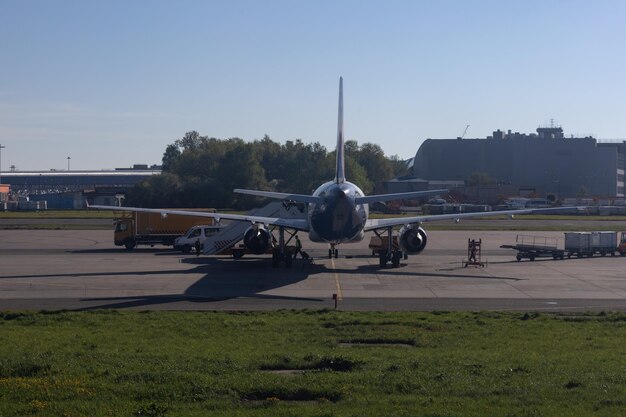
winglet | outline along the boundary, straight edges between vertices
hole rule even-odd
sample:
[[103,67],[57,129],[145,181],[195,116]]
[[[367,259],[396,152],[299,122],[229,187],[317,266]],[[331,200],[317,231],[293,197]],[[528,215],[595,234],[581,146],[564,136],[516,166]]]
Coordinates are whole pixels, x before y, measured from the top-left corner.
[[339,84],[339,93],[338,116],[338,130],[337,135],[336,158],[336,170],[335,183],[343,183],[346,181],[345,174],[344,147],[344,137],[343,114],[343,79],[344,78],[340,77]]

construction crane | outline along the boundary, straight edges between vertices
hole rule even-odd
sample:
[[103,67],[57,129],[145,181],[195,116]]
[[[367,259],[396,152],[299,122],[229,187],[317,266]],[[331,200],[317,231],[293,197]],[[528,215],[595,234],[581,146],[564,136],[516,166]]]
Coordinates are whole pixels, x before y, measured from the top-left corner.
[[463,139],[467,132],[470,126],[471,125],[467,124],[462,134],[459,138],[459,139]]

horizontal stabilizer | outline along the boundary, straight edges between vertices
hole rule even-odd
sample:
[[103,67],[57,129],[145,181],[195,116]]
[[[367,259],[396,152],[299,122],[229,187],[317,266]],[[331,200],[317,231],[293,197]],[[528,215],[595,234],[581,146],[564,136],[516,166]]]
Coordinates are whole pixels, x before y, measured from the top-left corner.
[[358,197],[355,200],[356,204],[369,204],[377,202],[398,200],[409,199],[413,199],[427,196],[432,195],[439,195],[448,193],[448,189],[438,189],[440,190],[418,191],[414,192],[398,193],[389,194],[373,195]]
[[319,204],[323,202],[323,199],[319,197],[308,195],[275,192],[255,190],[241,189],[235,189],[234,192],[242,194],[246,194],[251,195],[262,197],[298,202]]
[[131,207],[105,206],[99,205],[90,205],[89,208],[94,209],[121,211],[151,213],[158,213],[165,217],[170,215],[194,216],[212,218],[218,222],[222,220],[229,220],[249,222],[255,224],[264,224],[270,226],[281,226],[297,230],[306,231],[310,230],[306,219],[290,218],[273,217],[250,215],[244,215],[206,212],[186,210],[164,209],[155,209]]

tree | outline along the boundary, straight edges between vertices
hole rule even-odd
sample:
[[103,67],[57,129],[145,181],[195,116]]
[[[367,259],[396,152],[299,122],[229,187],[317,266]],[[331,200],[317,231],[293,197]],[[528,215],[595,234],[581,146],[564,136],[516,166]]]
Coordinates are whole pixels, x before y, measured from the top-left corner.
[[165,207],[181,207],[178,200],[181,187],[181,181],[177,175],[165,172],[160,175],[153,176],[135,185],[129,192],[126,199],[127,205],[152,208]]
[[[182,138],[167,146],[163,155],[163,174],[142,182],[129,191],[127,202],[138,206],[153,207],[228,207],[247,208],[258,204],[256,197],[236,195],[232,193],[233,188],[245,188],[305,194],[310,194],[321,184],[332,179],[335,172],[335,152],[330,152],[318,142],[304,144],[301,139],[286,141],[284,145],[275,142],[266,134],[263,139],[248,143],[239,138],[221,139],[202,136],[197,131],[188,131]],[[358,142],[351,140],[345,143],[346,171],[348,180],[356,184],[367,193],[382,191],[383,182],[393,177],[396,165],[404,163],[387,158],[379,145],[367,143],[359,147]]]
[[383,151],[378,144],[364,143],[359,149],[357,161],[365,170],[368,178],[373,184],[375,192],[380,193],[384,192],[384,182],[393,178],[394,174],[392,165],[389,160],[385,156]]
[[179,148],[175,144],[171,144],[167,146],[162,159],[162,168],[164,172],[175,172],[178,163],[181,156],[181,152]]
[[197,131],[189,131],[180,139],[175,142],[175,145],[178,147],[183,148],[183,150],[193,150],[197,149],[200,145],[202,138]]
[[[264,170],[260,163],[259,158],[260,155],[255,153],[253,144],[241,144],[225,154],[220,166],[221,175],[217,178],[226,188],[231,190],[235,188],[260,189],[260,190],[267,189],[267,183]],[[234,207],[239,208],[246,208],[252,201],[246,196],[238,195],[234,197]]]

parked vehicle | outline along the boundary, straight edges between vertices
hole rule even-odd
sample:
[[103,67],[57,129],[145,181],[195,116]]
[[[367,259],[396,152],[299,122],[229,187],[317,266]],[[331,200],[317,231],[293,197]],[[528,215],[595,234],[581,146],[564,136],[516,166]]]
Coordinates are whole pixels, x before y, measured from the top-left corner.
[[518,251],[516,258],[518,262],[525,258],[533,261],[537,258],[542,257],[551,257],[555,260],[564,258],[565,254],[564,250],[558,248],[558,239],[549,237],[526,235],[517,235],[515,245],[502,245],[499,247],[513,249]]
[[585,257],[591,257],[597,254],[605,257],[608,253],[613,257],[617,251],[622,255],[626,255],[626,232],[621,232],[620,243],[617,243],[617,232],[609,231],[598,231],[594,232],[565,232],[564,249],[558,249],[558,238],[537,236],[517,235],[515,245],[501,245],[500,248],[509,248],[518,251],[516,257],[518,261],[526,258],[532,261],[540,257],[551,257],[554,259],[563,259],[566,255],[569,259],[574,256],[580,258]]
[[200,248],[202,248],[206,239],[211,236],[212,236],[221,231],[223,227],[219,225],[199,225],[191,227],[183,236],[181,236],[175,239],[174,244],[174,249],[182,251],[184,253],[189,253],[192,249],[197,247],[198,244]]
[[[176,238],[182,235],[192,226],[202,224],[209,225],[213,225],[213,219],[201,216],[169,215],[163,216],[159,213],[133,212],[130,216],[117,218],[115,221],[114,242],[116,246],[125,246],[127,250],[131,250],[137,245],[142,244],[154,246],[156,244],[169,245],[173,245]],[[214,209],[208,209],[207,212],[214,212]]]

